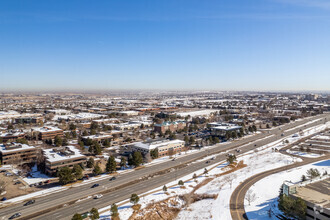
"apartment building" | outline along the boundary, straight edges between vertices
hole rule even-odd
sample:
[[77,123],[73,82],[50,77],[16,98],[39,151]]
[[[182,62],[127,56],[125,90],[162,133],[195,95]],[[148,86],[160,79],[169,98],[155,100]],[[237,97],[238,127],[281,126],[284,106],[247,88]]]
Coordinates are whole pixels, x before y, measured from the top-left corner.
[[160,157],[161,156],[172,155],[184,151],[184,148],[185,142],[180,140],[171,140],[163,139],[160,139],[156,140],[147,140],[149,141],[135,143],[131,148],[135,151],[139,151],[142,153],[146,154],[150,152],[151,150],[158,149],[158,153]]
[[43,155],[45,159],[45,166],[46,164],[45,170],[46,174],[51,175],[56,175],[57,170],[63,167],[68,167],[72,168],[75,164],[81,164],[85,166],[86,166],[87,161],[87,157],[80,152],[76,147],[72,146],[64,146],[66,147],[62,147],[50,149],[43,149]]
[[37,155],[37,151],[35,147],[24,144],[14,143],[10,143],[6,144],[0,145],[0,160],[2,165],[7,165],[11,164],[20,165],[26,163],[36,162]]
[[38,133],[38,137],[40,141],[41,140],[53,139],[57,136],[63,136],[63,130],[59,128],[47,126],[48,127],[42,127],[33,129],[33,133]]

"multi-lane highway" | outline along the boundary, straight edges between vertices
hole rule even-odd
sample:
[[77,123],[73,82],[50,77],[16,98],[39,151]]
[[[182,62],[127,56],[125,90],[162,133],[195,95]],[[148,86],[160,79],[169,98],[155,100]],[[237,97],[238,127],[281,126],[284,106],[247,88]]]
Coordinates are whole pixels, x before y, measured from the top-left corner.
[[[111,182],[107,179],[94,182],[90,184],[75,187],[43,197],[37,198],[35,204],[28,206],[23,206],[24,202],[0,209],[0,215],[4,220],[17,212],[23,213],[21,219],[70,219],[73,214],[77,212],[80,213],[88,211],[93,207],[100,208],[129,198],[132,193],[142,193],[194,172],[212,164],[225,160],[225,154],[219,155],[207,165],[204,161],[190,163],[206,156],[219,153],[223,151],[233,150],[242,145],[240,154],[252,150],[257,147],[270,143],[282,138],[281,134],[284,133],[285,136],[294,134],[300,130],[321,124],[330,119],[330,114],[324,114],[302,120],[282,126],[281,130],[277,128],[266,132],[228,143],[220,144],[207,150],[202,150],[197,153],[191,154],[181,157],[176,160],[150,166],[131,172],[119,175],[116,180]],[[142,178],[164,170],[170,169],[188,163],[190,165],[178,168],[174,171],[170,172],[150,178]],[[100,199],[95,200],[90,198],[79,202],[74,202],[76,201],[101,192],[104,196]],[[96,182],[101,186],[94,188],[90,187]],[[304,126],[298,127],[310,121],[314,121]],[[116,189],[110,192],[106,193],[104,192],[112,189]],[[130,182],[130,185],[125,185]]]

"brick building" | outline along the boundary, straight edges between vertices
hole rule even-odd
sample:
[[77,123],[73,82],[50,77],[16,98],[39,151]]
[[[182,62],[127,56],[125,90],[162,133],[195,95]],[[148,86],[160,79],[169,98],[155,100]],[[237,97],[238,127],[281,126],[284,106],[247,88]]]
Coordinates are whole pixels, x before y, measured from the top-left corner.
[[53,139],[57,136],[63,137],[63,130],[55,127],[50,127],[48,126],[46,127],[37,128],[33,129],[33,133],[38,133],[38,137],[40,141],[41,140]]
[[76,147],[72,146],[64,146],[66,147],[62,147],[50,149],[43,149],[43,155],[45,159],[45,166],[46,164],[45,170],[46,174],[52,175],[56,175],[57,170],[63,167],[68,167],[72,168],[76,164],[81,164],[85,167],[87,162],[87,157],[80,152]]
[[37,155],[37,151],[35,147],[24,144],[13,143],[9,143],[9,144],[0,145],[0,160],[2,165],[14,164],[19,165],[26,163],[36,162]]

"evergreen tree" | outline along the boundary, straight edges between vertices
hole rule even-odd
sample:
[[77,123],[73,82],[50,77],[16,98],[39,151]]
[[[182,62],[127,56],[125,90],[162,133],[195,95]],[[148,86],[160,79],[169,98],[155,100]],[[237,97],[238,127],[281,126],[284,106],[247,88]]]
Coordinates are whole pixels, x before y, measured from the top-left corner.
[[73,179],[72,170],[68,167],[63,167],[58,170],[57,175],[59,178],[59,183],[63,185],[67,184],[73,181],[74,177]]
[[76,163],[73,167],[73,170],[72,171],[74,176],[76,180],[84,178],[83,177],[83,170],[81,166],[77,164]]
[[57,135],[56,137],[55,135],[54,143],[57,147],[62,146],[63,142],[62,138],[61,137]]
[[111,215],[112,218],[117,217],[118,217],[119,212],[118,214],[118,208],[116,204],[114,202],[111,206],[110,210],[111,214]]
[[95,164],[94,160],[91,156],[87,162],[87,167],[89,168],[93,168]]
[[133,153],[133,165],[136,167],[140,166],[143,162],[143,158],[141,152],[136,151],[136,152]]
[[189,139],[187,135],[185,135],[184,138],[185,144],[188,145],[189,143]]
[[136,204],[139,202],[139,196],[136,194],[132,194],[130,200],[131,203],[135,205]]
[[128,159],[128,164],[129,166],[133,166],[133,155],[131,154],[129,154]]
[[114,156],[110,156],[108,159],[107,163],[106,164],[106,172],[114,173],[112,172],[116,171],[116,163],[115,158]]
[[236,156],[233,154],[231,154],[227,156],[227,162],[230,164],[234,163],[235,160],[236,162]]
[[205,175],[208,174],[208,171],[205,167],[204,172]]
[[165,184],[163,187],[163,191],[166,192],[167,190],[167,188]]
[[184,184],[185,183],[181,180],[179,180],[178,185],[183,186]]
[[93,174],[95,175],[99,175],[103,172],[102,171],[98,164],[94,167],[93,172]]
[[82,216],[80,216],[82,215],[77,213],[75,214],[74,215],[71,219],[72,220],[83,220]]
[[126,167],[126,158],[125,157],[121,157],[120,166],[121,167],[127,168]]
[[91,215],[90,216],[91,219],[94,220],[98,219],[99,218],[99,214],[98,209],[94,208],[92,208],[90,212]]

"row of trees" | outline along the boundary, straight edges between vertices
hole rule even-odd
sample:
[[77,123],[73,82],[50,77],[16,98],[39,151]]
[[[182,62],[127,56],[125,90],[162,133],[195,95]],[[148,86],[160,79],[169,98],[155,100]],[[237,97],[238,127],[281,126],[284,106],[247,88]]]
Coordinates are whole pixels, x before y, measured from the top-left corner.
[[[119,215],[118,210],[118,206],[114,203],[110,206],[110,210],[112,219],[117,219]],[[93,207],[89,213],[89,218],[93,220],[98,219],[99,217],[99,213],[97,209]],[[130,198],[130,202],[135,205],[138,204],[138,203],[140,199],[138,195],[136,194],[132,194]],[[75,213],[71,220],[82,220],[83,218],[83,216],[81,214]]]

